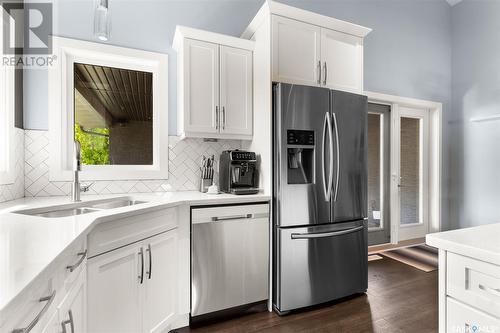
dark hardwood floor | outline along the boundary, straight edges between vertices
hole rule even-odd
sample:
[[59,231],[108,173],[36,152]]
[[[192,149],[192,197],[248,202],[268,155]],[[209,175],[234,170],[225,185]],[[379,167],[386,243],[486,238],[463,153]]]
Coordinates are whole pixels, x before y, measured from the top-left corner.
[[409,332],[438,332],[438,271],[426,273],[394,260],[384,257],[383,259],[369,262],[369,288],[367,293],[346,300],[342,302],[319,307],[281,317],[273,313],[263,312],[250,314],[229,320],[195,328],[185,328],[178,331],[183,333],[192,332],[200,333],[215,332],[225,333],[238,332],[276,332],[280,333],[295,332],[364,332],[386,332],[390,333]]

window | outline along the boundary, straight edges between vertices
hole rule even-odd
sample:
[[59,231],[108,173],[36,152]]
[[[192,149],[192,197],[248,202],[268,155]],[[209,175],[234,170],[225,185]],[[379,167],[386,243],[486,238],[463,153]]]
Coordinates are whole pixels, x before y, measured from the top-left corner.
[[49,71],[49,117],[50,149],[53,157],[51,161],[49,177],[51,181],[72,180],[73,156],[73,141],[77,139],[81,143],[82,168],[81,179],[88,180],[148,179],[168,179],[168,146],[167,55],[57,37],[53,37],[54,51],[58,61]]
[[153,157],[152,73],[79,63],[74,63],[74,103],[75,115],[74,138],[81,143],[81,155],[83,165],[153,165]]

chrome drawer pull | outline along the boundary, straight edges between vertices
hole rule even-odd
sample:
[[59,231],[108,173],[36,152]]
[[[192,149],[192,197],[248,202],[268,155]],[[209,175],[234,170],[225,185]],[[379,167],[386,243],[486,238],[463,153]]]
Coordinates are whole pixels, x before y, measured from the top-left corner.
[[85,252],[80,252],[76,254],[79,256],[81,256],[79,260],[74,264],[72,265],[68,265],[66,268],[71,272],[72,272],[77,268],[78,268],[81,263],[83,262],[87,255],[87,250],[83,251]]
[[481,284],[478,285],[479,289],[480,289],[491,294],[498,296],[500,296],[500,289],[497,289],[485,286]]
[[43,297],[39,299],[39,302],[47,302],[41,310],[37,315],[29,324],[29,325],[24,328],[16,329],[13,330],[12,333],[27,333],[31,331],[48,309],[55,298],[56,293],[55,289],[50,296]]
[[66,333],[66,324],[70,324],[71,332],[71,333],[75,333],[74,327],[74,323],[73,319],[72,310],[69,310],[68,313],[69,319],[61,322],[62,330],[63,333]]

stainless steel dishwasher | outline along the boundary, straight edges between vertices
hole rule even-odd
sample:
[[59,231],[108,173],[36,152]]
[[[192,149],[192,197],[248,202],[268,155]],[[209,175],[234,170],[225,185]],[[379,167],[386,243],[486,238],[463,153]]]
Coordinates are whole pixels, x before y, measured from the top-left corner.
[[192,226],[191,293],[191,316],[194,317],[261,301],[268,299],[269,277],[269,204],[259,204],[223,206],[192,208],[191,213]]

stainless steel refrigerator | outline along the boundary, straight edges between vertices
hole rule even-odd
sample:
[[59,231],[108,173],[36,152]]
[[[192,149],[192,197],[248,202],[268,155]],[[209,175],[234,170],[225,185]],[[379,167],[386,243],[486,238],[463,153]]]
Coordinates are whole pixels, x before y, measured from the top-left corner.
[[273,85],[273,210],[274,221],[273,238],[273,297],[274,309],[281,314],[300,308],[330,301],[367,290],[367,97],[360,95],[323,88],[278,83]]

